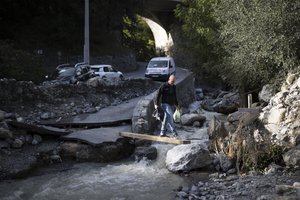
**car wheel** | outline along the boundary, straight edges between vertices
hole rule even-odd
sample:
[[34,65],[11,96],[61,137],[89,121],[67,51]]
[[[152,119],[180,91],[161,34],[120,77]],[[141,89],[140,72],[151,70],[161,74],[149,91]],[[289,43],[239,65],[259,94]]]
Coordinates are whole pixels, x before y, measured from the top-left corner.
[[102,79],[106,80],[108,78],[106,76],[102,76]]
[[124,76],[122,75],[119,76],[120,80],[124,80]]

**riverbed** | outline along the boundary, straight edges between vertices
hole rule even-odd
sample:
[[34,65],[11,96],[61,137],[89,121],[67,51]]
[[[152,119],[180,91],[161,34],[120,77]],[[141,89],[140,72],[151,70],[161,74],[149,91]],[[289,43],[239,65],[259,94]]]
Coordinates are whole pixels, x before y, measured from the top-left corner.
[[154,161],[147,160],[135,161],[131,159],[109,164],[93,163],[88,163],[76,164],[62,170],[57,166],[43,168],[33,173],[31,177],[15,180],[4,181],[0,183],[0,199],[7,200],[41,200],[45,199],[58,200],[72,200],[76,199],[85,200],[97,199],[114,200],[145,200],[162,199],[166,200],[175,198],[176,190],[180,187],[189,187],[194,182],[201,180],[207,180],[209,174],[205,172],[193,172],[188,175],[180,174],[174,174],[168,171],[165,166],[165,158],[166,152],[174,146],[170,144],[162,144],[158,143],[153,145],[158,149],[158,158]]

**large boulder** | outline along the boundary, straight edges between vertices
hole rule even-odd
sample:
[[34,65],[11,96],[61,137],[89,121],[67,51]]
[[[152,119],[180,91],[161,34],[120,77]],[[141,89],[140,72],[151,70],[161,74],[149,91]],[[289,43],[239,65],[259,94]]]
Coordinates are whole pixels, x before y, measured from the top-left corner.
[[238,110],[239,104],[239,95],[236,93],[229,93],[225,95],[220,99],[222,100],[217,103],[213,105],[213,107],[214,111],[220,113],[225,114],[229,114],[234,112]]
[[201,168],[210,165],[212,162],[212,158],[211,158],[208,150],[206,145],[203,143],[195,143],[193,144],[188,144],[175,146],[175,147],[171,149],[167,152],[166,161],[166,166],[168,170],[172,172],[187,171],[192,171],[190,170]]
[[206,117],[199,114],[193,113],[189,114],[185,114],[181,116],[181,124],[184,125],[188,126],[190,125],[194,125],[192,124],[196,121],[198,121],[201,125],[202,126],[206,119]]

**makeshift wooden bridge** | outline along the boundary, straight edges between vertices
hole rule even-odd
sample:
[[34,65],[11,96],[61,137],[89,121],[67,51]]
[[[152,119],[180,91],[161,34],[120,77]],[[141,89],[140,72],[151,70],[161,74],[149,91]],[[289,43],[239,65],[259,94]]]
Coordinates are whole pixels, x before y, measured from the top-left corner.
[[137,139],[147,140],[154,141],[162,142],[166,143],[181,144],[189,144],[192,142],[189,140],[183,140],[179,138],[174,138],[164,137],[156,136],[145,134],[134,133],[128,132],[120,132],[119,135],[123,137],[127,137]]

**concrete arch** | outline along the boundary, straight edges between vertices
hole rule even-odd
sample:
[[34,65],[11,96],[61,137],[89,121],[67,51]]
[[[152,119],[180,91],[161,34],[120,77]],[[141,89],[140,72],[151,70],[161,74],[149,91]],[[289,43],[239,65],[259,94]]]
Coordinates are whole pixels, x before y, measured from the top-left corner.
[[147,23],[151,30],[153,34],[155,42],[155,46],[157,53],[163,53],[167,55],[169,55],[169,51],[170,49],[173,45],[173,40],[170,32],[169,34],[161,25],[150,19],[145,17],[142,17],[143,20]]
[[140,15],[148,25],[150,28],[153,34],[155,42],[155,46],[158,53],[162,52],[166,54],[167,55],[169,55],[170,49],[173,45],[174,44],[171,33],[170,34],[171,26],[171,25],[175,23],[176,19],[174,15],[174,11],[177,5],[182,3],[181,0],[145,0],[145,4],[144,6],[145,10]]

